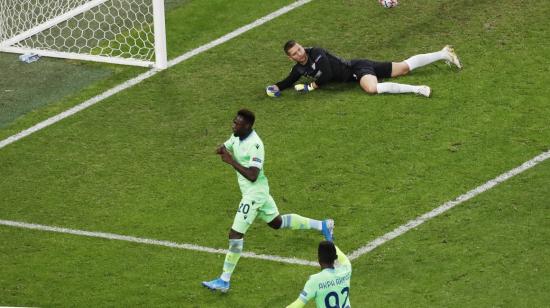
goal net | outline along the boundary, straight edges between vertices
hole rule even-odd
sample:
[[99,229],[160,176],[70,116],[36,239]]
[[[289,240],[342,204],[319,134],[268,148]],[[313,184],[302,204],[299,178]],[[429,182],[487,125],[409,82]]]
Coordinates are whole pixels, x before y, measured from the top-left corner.
[[164,16],[164,0],[0,0],[0,51],[16,53],[33,53],[43,56],[85,60],[150,67],[167,68]]

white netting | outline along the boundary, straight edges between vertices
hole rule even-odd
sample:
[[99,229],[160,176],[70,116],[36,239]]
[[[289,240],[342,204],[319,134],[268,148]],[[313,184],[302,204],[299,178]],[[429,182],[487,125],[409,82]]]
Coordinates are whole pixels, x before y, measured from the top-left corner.
[[[0,43],[18,36],[26,32],[33,33],[37,29],[49,23],[57,23],[50,27],[10,45],[14,47],[37,50],[48,50],[68,53],[85,54],[99,56],[134,59],[146,61],[154,61],[154,50],[153,13],[152,0],[0,0]],[[79,11],[83,11],[67,19],[65,18]],[[84,10],[85,5],[91,7]]]

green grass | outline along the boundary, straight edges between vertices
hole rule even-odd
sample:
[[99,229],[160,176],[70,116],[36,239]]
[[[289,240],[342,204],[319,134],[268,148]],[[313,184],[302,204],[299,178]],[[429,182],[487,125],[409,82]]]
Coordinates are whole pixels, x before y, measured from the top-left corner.
[[[3,69],[0,73],[0,129],[4,128],[17,119],[50,103],[61,100],[67,96],[73,95],[91,84],[98,82],[112,75],[114,70],[108,67],[103,67],[96,65],[79,65],[74,62],[69,64],[68,62],[45,58],[31,65],[19,62],[17,54],[0,54],[0,65]],[[40,69],[44,73],[39,73]]]
[[371,306],[412,306],[495,307],[546,307],[550,300],[547,277],[550,273],[549,243],[550,231],[548,227],[550,221],[548,201],[550,194],[544,187],[550,178],[550,163],[546,162],[532,170],[528,171],[458,207],[411,232],[387,244],[355,263],[354,286],[361,285],[368,296],[363,299]]
[[[44,58],[30,65],[19,62],[15,54],[0,54],[0,61],[0,121],[0,138],[4,139],[107,90],[147,70],[148,69],[84,62],[71,60],[49,59]],[[172,0],[167,2],[166,22],[168,58],[172,59],[188,51],[207,43],[276,9],[291,2],[287,0],[272,1],[261,3],[252,0],[240,1],[238,6],[230,2],[217,0],[208,2],[200,1]]]
[[[548,73],[544,65],[550,47],[546,41],[550,4],[540,2],[521,3],[509,0],[499,2],[477,1],[403,2],[398,9],[383,10],[373,1],[315,1],[207,52],[182,63],[57,124],[0,150],[0,218],[80,229],[109,232],[223,248],[239,197],[234,172],[211,152],[229,136],[231,120],[237,108],[248,107],[257,113],[256,127],[266,146],[266,174],[281,213],[293,212],[314,218],[335,217],[337,244],[347,252],[444,203],[550,148]],[[549,166],[546,162],[354,261],[351,297],[354,306],[545,306],[548,301],[548,196]],[[2,234],[1,274],[0,304],[36,306],[127,306],[266,307],[281,306],[294,300],[313,268],[243,258],[236,270],[230,295],[222,296],[201,290],[199,282],[219,274],[224,256],[0,227]],[[281,44],[292,37],[308,45],[321,45],[342,56],[400,60],[416,53],[431,51],[451,42],[466,66],[460,73],[441,63],[420,69],[397,82],[430,85],[435,93],[431,99],[407,95],[366,96],[356,85],[338,85],[302,96],[287,90],[279,100],[266,97],[262,88],[285,76],[292,64],[282,55]],[[173,53],[181,53],[220,36],[289,2],[281,1],[262,6],[247,0],[240,5],[217,3],[191,2],[174,10],[167,20]],[[246,236],[245,250],[313,260],[319,236],[313,232],[273,231],[258,221]],[[4,135],[75,103],[77,99],[66,99],[31,114],[0,132]],[[129,68],[97,87],[75,95],[80,97],[107,87],[131,73]],[[215,13],[225,18],[199,18]],[[187,30],[184,25],[202,30],[196,33]],[[212,11],[211,5],[227,5]]]

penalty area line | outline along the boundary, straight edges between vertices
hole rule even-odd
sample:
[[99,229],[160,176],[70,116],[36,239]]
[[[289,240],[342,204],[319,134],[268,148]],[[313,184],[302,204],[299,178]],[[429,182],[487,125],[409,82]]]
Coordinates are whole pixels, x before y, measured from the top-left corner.
[[525,171],[550,158],[550,150],[549,150],[525,162],[521,165],[502,174],[471,190],[453,200],[447,202],[429,212],[426,213],[414,219],[379,237],[349,254],[349,259],[353,260],[375,249],[385,243],[415,228],[433,218],[470,199],[492,188]]
[[[109,233],[80,230],[22,222],[6,220],[0,220],[0,225],[28,229],[60,233],[97,238],[130,242],[142,244],[161,246],[172,248],[202,252],[216,254],[221,254],[225,255],[228,251],[227,249],[220,249],[185,243],[179,243],[168,241],[145,238]],[[319,266],[316,262],[295,258],[284,257],[273,255],[257,254],[253,252],[245,252],[241,254],[242,257],[272,261],[283,263],[313,266]]]
[[[139,83],[155,75],[162,71],[157,69],[152,69],[135,77],[106,91],[63,112],[47,119],[35,125],[5,139],[0,141],[0,149],[62,120],[79,112]],[[208,50],[226,42],[246,32],[278,17],[292,10],[312,1],[313,0],[300,0],[279,9],[271,13],[233,31],[217,39],[183,54],[177,57],[172,60],[168,61],[168,68],[180,63]]]

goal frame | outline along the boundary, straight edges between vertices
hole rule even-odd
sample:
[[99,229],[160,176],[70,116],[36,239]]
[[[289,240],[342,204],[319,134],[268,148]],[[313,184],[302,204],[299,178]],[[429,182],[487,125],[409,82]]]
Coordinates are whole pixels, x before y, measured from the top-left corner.
[[155,49],[154,61],[148,61],[136,59],[104,56],[57,51],[32,48],[26,48],[11,46],[74,17],[102,4],[112,0],[92,0],[65,13],[12,37],[0,42],[0,52],[19,53],[17,54],[33,53],[41,56],[89,61],[101,62],[126,65],[148,67],[153,67],[159,69],[163,69],[167,68],[167,55],[164,5],[164,0],[152,0],[153,12],[154,42],[154,51]]

